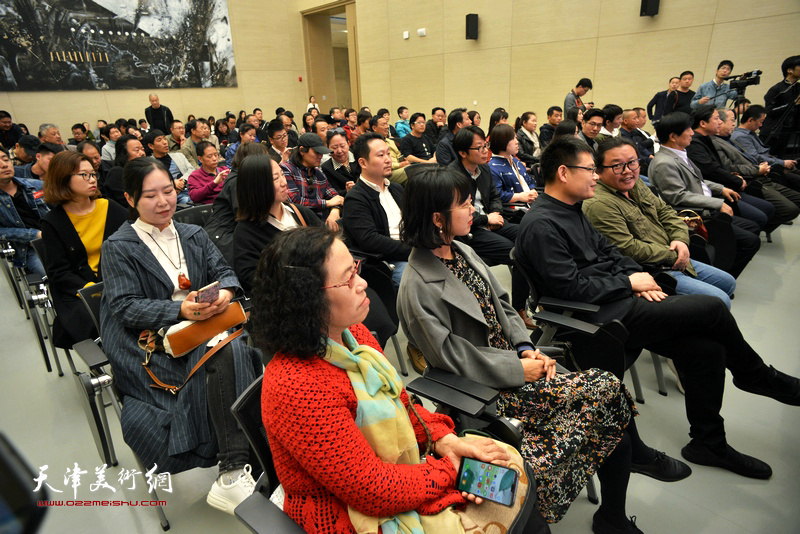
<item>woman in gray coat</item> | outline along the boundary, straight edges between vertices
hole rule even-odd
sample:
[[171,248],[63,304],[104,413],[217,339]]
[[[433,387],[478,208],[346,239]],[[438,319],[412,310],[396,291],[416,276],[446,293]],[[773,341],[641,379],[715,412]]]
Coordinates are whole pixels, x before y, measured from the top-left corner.
[[[143,367],[144,352],[137,344],[142,330],[158,330],[185,320],[203,320],[226,309],[235,293],[241,292],[237,278],[201,227],[171,221],[176,208],[176,192],[167,171],[160,162],[152,158],[137,158],[126,164],[123,173],[125,197],[138,216],[134,224],[126,223],[103,244],[101,261],[105,285],[101,305],[101,333],[105,351],[111,363],[116,383],[123,397],[122,423],[123,437],[148,470],[157,463],[156,472],[176,472],[219,464],[220,475],[208,495],[208,504],[232,514],[236,505],[252,492],[254,484],[248,464],[249,450],[247,440],[230,413],[231,404],[255,378],[261,369],[257,351],[249,347],[239,338],[232,341],[207,362],[176,394],[149,387],[153,382]],[[150,369],[160,381],[172,385],[181,385],[190,371],[209,348],[203,345],[182,358],[171,359],[163,352],[155,352],[150,361]],[[220,283],[219,298],[213,303],[195,303],[196,290],[215,281]]]
[[401,236],[413,249],[398,293],[398,316],[410,343],[422,351],[428,364],[502,390],[498,405],[499,414],[524,421],[522,454],[535,468],[542,515],[551,523],[560,520],[589,477],[597,470],[602,486],[602,504],[593,520],[593,532],[641,532],[625,515],[625,497],[631,465],[631,444],[652,468],[673,460],[645,446],[635,433],[632,415],[637,412],[626,389],[612,374],[593,369],[579,373],[556,374],[554,362],[534,349],[522,320],[510,304],[508,294],[473,250],[453,238],[469,233],[473,212],[468,177],[439,168],[424,171],[408,181],[404,203]]

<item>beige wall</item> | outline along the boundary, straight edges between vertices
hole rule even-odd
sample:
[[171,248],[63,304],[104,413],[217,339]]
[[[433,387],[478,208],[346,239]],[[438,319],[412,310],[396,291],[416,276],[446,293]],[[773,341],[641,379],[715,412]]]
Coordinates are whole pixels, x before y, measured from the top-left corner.
[[342,108],[351,107],[351,92],[348,48],[333,48],[333,62],[335,74],[336,88],[336,100],[325,106],[326,110],[335,105]]
[[[763,104],[763,95],[770,86],[780,80],[779,65],[784,58],[797,52],[797,29],[800,25],[800,3],[795,0],[774,1],[759,5],[747,0],[672,0],[662,3],[657,17],[639,17],[640,0],[598,0],[545,2],[516,0],[356,0],[363,106],[396,108],[401,105],[429,114],[435,104],[449,109],[460,106],[478,110],[488,125],[488,116],[498,105],[506,108],[513,118],[527,110],[537,111],[541,124],[550,105],[563,105],[564,96],[582,76],[592,78],[595,89],[586,96],[600,106],[612,102],[624,107],[644,106],[655,92],[665,89],[669,77],[690,69],[697,75],[694,88],[711,79],[719,60],[732,59],[735,73],[758,68],[764,70],[761,86],[749,87],[746,95],[754,102]],[[479,14],[479,41],[465,40],[465,14]],[[416,29],[425,27],[428,36],[418,38]],[[402,39],[403,30],[410,33],[409,40]]]
[[[783,58],[796,53],[796,32],[800,25],[800,1],[774,0],[757,6],[751,0],[672,0],[663,3],[656,18],[638,17],[640,0],[570,0],[543,2],[524,0],[356,0],[357,30],[362,102],[352,103],[394,109],[401,105],[428,113],[433,106],[476,108],[486,120],[494,107],[503,106],[514,116],[532,109],[543,119],[547,106],[563,103],[564,94],[583,76],[592,78],[595,88],[587,97],[600,105],[611,102],[627,107],[646,104],[654,93],[666,87],[668,78],[687,68],[696,72],[695,87],[711,78],[719,59],[731,59],[736,64],[735,73],[760,67],[765,72],[760,86],[748,88],[749,99],[761,103],[766,89],[780,79],[778,69]],[[235,88],[159,90],[159,95],[178,117],[213,114],[262,107],[268,117],[278,105],[303,113],[309,92],[304,47],[302,11],[337,3],[317,0],[228,0],[239,86]],[[0,109],[7,109],[17,121],[34,127],[45,120],[57,122],[65,135],[73,122],[142,116],[150,90],[23,93],[0,93]],[[466,13],[479,14],[479,41],[464,40]],[[420,38],[415,33],[423,26],[428,36]],[[411,34],[408,40],[401,39],[404,30]]]

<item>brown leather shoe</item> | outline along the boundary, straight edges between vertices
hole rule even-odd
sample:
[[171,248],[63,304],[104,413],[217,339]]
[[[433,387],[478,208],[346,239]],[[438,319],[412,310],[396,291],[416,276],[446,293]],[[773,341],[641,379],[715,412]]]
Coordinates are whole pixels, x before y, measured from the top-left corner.
[[521,317],[526,327],[530,330],[534,330],[538,327],[533,320],[527,315],[527,310],[523,309],[518,311],[519,316]]
[[407,353],[411,362],[413,368],[421,375],[427,367],[427,364],[421,351],[415,347],[407,343]]

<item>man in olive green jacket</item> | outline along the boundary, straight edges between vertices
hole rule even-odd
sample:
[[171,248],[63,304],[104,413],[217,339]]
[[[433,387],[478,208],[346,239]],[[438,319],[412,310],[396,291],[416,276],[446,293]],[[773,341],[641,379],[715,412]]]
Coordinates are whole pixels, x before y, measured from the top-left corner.
[[594,197],[584,201],[582,209],[592,225],[624,254],[641,264],[650,264],[663,269],[675,278],[677,283],[676,290],[677,294],[702,294],[718,296],[730,307],[730,298],[735,288],[735,278],[719,269],[690,259],[688,245],[689,239],[687,226],[669,205],[654,195],[639,178],[639,159],[635,148],[631,142],[622,138],[610,138],[598,144],[595,158],[599,180],[596,185]]

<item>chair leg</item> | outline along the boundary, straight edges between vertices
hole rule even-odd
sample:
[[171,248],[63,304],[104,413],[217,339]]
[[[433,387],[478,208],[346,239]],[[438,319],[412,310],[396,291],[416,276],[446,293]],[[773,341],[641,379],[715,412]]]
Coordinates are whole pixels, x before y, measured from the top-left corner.
[[654,368],[656,375],[658,387],[658,392],[663,396],[668,396],[663,373],[662,363],[660,355],[651,352],[651,357],[653,362]]
[[18,293],[22,299],[23,306],[22,307],[25,312],[27,320],[30,320],[29,308],[25,300],[24,295],[25,290],[26,286],[24,276],[24,270],[15,267],[12,271],[15,285],[15,289]]
[[[169,522],[161,505],[157,504],[155,507],[159,516],[161,527],[163,531],[167,531],[171,528]],[[147,470],[137,455],[134,454],[134,456],[141,472],[146,474]],[[158,503],[159,499],[155,487],[153,487],[149,492],[153,499]]]
[[587,481],[586,487],[588,499],[592,504],[599,504],[599,500],[595,486],[594,481],[594,476],[590,476]]
[[[37,311],[45,330],[46,337],[51,348],[56,365],[59,372],[59,376],[63,376],[61,365],[59,360],[57,348],[55,346],[53,340],[52,329],[50,325],[47,307],[43,308],[36,308],[41,311],[40,315]],[[67,360],[72,373],[75,374],[76,370],[68,349],[64,349],[66,354]]]
[[636,371],[635,362],[629,369],[634,389],[635,397],[636,401],[641,404],[645,403],[637,370]]
[[98,390],[102,387],[99,380],[91,377],[85,373],[78,373],[74,375],[86,417],[100,457],[108,466],[117,465],[116,457],[113,456],[113,449],[109,449],[109,444],[107,440],[107,432],[104,423],[104,409],[102,406],[102,402],[98,402]]
[[[52,368],[46,344],[44,340],[44,331],[40,321],[39,314],[35,312],[35,307],[33,315],[29,315],[33,325],[35,333],[37,339],[45,362],[46,368],[48,373],[52,372]],[[29,301],[32,297],[30,293],[26,291],[23,300],[26,311],[29,309]],[[59,376],[63,376],[63,372],[58,364]]]
[[396,334],[391,336],[391,338],[397,357],[400,368],[401,374],[404,376],[408,376],[407,365],[405,361],[405,352],[401,351],[399,343]]

